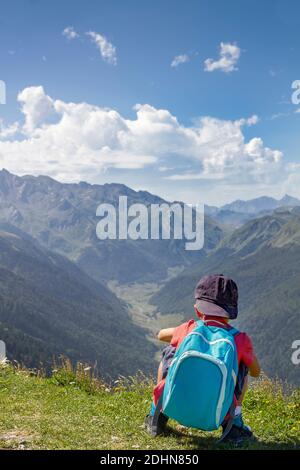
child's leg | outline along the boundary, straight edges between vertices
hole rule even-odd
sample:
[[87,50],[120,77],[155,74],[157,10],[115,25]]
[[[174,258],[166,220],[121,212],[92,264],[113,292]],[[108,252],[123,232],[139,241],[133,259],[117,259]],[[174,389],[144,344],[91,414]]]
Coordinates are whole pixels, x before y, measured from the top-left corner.
[[240,395],[237,401],[235,409],[235,416],[233,424],[243,432],[246,436],[250,437],[252,436],[252,432],[250,427],[244,424],[242,412],[242,408],[243,400],[247,391],[248,387],[248,375],[245,375],[242,386]]
[[163,393],[164,381],[163,382],[164,376],[165,366],[163,361],[164,359],[159,364],[157,375],[157,384],[154,390],[153,395],[153,400],[151,406],[150,413],[146,416],[145,420],[145,424],[146,428],[152,436],[156,436],[163,433],[165,429],[165,426],[168,420],[168,418],[161,413],[159,408],[161,408],[161,398]]
[[157,375],[157,384],[154,389],[154,393],[153,400],[151,407],[150,416],[152,416],[155,410],[155,405],[163,390],[164,384],[163,379],[165,379],[167,375],[169,367],[175,354],[176,348],[170,345],[168,345],[163,351],[162,355],[162,359],[159,365]]
[[248,387],[248,376],[245,376],[244,381],[242,388],[241,393],[237,401],[235,411],[235,415],[239,420],[239,415],[241,418],[242,412],[242,406],[243,400],[247,391]]
[[249,427],[244,424],[242,414],[242,406],[243,400],[247,391],[248,385],[248,368],[242,363],[239,367],[237,382],[235,390],[236,403],[235,410],[235,415],[233,423],[235,427],[239,428],[245,432],[250,434],[251,431]]
[[176,348],[170,345],[163,350],[162,355],[162,359],[159,365],[157,375],[157,384],[161,382],[162,380],[166,378],[169,368],[175,354],[176,350]]
[[241,394],[237,402],[237,407],[241,407],[242,405],[242,403],[248,388],[248,376],[246,376],[244,380],[244,382]]
[[[248,386],[248,378],[246,374],[243,379],[243,383],[240,383],[241,387],[240,386],[238,397],[236,403],[234,420],[233,421],[233,425],[229,433],[222,442],[234,442],[238,444],[244,440],[250,439],[253,435],[250,427],[244,424],[242,413],[242,405]],[[223,431],[226,430],[226,421],[223,424]]]
[[161,361],[158,368],[157,377],[157,385],[163,378],[163,365],[162,361]]

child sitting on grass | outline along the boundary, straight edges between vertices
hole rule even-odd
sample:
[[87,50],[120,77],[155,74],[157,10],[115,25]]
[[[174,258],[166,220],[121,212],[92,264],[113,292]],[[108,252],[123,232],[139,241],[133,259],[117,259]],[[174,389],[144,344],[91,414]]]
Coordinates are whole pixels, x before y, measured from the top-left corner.
[[[198,283],[195,290],[195,303],[194,307],[197,318],[203,320],[207,326],[214,326],[230,330],[232,328],[228,320],[235,319],[238,314],[238,289],[236,283],[232,280],[222,275],[210,275],[202,278]],[[232,442],[239,443],[248,439],[252,438],[253,434],[250,428],[244,424],[242,416],[242,403],[247,389],[248,379],[248,371],[252,377],[258,377],[260,374],[260,368],[259,363],[254,353],[251,340],[247,334],[239,331],[234,337],[238,358],[238,376],[235,391],[235,414],[232,427],[224,442]],[[163,351],[163,357],[158,370],[157,384],[154,390],[152,408],[150,413],[146,419],[146,426],[150,431],[152,424],[152,420],[157,403],[164,389],[165,381],[171,363],[176,351],[185,337],[197,326],[197,322],[194,318],[177,327],[164,329],[158,333],[158,339],[165,342],[170,343]],[[162,413],[159,419],[157,430],[157,434],[163,433],[167,419]],[[226,421],[222,424],[223,430],[226,425]]]

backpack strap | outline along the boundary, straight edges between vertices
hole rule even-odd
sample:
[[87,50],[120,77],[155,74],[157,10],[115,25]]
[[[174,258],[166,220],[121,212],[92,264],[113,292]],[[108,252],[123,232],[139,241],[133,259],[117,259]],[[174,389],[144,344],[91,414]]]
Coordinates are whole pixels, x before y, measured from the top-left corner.
[[[204,325],[209,327],[212,326],[220,327],[219,326],[224,327],[224,329],[229,330],[229,329],[227,324],[217,320],[211,319],[207,320],[199,320],[196,322],[198,327],[199,326]],[[207,323],[214,323],[218,325],[210,325]]]
[[[214,319],[212,320],[201,320],[197,321],[197,326],[199,326],[202,324],[206,325],[207,326],[215,326],[213,325],[207,325],[208,322],[211,322],[216,323],[221,326],[232,334],[233,337],[237,336],[240,332],[240,331],[230,325],[227,324]],[[229,325],[229,329],[228,327]]]
[[207,325],[208,322],[215,323],[222,326],[223,327],[225,327],[224,330],[226,327],[227,325],[224,323],[217,320],[204,320],[203,323],[208,326],[215,326],[213,325]]
[[[221,437],[218,442],[218,443],[222,443],[227,436],[231,430],[234,422],[235,416],[235,392],[234,395],[232,403],[229,410],[229,418],[227,423],[223,430],[222,436]],[[233,337],[237,336],[240,332],[240,331],[233,327],[229,330]]]
[[227,423],[225,427],[224,428],[221,438],[218,441],[218,443],[222,443],[231,430],[234,422],[235,414],[235,402],[234,397],[229,411],[229,418]]
[[240,335],[240,331],[233,327],[230,327],[232,328],[228,330],[232,335],[234,337],[238,335],[239,333]]

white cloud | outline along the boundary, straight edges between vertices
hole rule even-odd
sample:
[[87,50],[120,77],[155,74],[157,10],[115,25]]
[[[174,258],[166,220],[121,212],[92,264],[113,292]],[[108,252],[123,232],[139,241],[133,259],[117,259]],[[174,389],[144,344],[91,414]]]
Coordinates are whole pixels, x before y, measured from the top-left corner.
[[[93,31],[89,31],[84,33],[89,37],[93,44],[95,44],[99,51],[103,60],[108,63],[112,65],[117,65],[117,58],[116,47],[110,42],[108,40],[105,36],[99,33]],[[69,26],[64,29],[62,33],[67,39],[72,40],[81,36],[74,30],[73,26]]]
[[2,119],[0,119],[0,140],[3,139],[7,139],[13,137],[19,130],[19,124],[18,122],[14,122],[14,123],[8,126],[5,126]]
[[66,37],[66,38],[70,40],[75,39],[79,37],[79,34],[74,30],[73,26],[68,26],[63,30],[62,35]]
[[28,87],[18,94],[18,100],[21,104],[21,110],[25,117],[25,123],[23,128],[25,132],[31,133],[41,124],[45,123],[48,120],[46,119],[55,113],[53,101],[50,97],[46,95],[42,86],[37,87]]
[[183,64],[189,61],[189,56],[186,54],[182,54],[175,56],[171,63],[171,67],[175,68],[182,64]]
[[225,121],[209,117],[205,117],[200,120],[196,129],[193,129],[194,136],[194,144],[189,149],[189,155],[200,162],[199,171],[171,175],[167,178],[175,180],[214,179],[216,180],[225,179],[230,179],[240,183],[251,180],[256,181],[266,180],[272,177],[277,177],[282,165],[282,159],[283,155],[279,150],[275,150],[265,147],[261,138],[254,138],[246,142],[242,131],[242,127],[256,120],[253,118],[234,121]]
[[228,73],[239,69],[236,66],[241,54],[241,49],[235,44],[229,43],[225,43],[221,42],[220,47],[220,56],[218,60],[216,60],[209,58],[205,60],[204,65],[204,69],[208,72],[212,72],[218,70]]
[[287,112],[279,112],[277,113],[272,114],[270,118],[269,119],[273,121],[274,120],[276,120],[282,118],[287,117],[291,114]]
[[97,47],[99,50],[102,57],[104,61],[112,65],[117,65],[116,47],[106,39],[106,37],[100,34],[93,31],[90,31],[86,33]]
[[[25,88],[18,96],[25,122],[14,128],[23,131],[23,138],[16,140],[7,139],[14,133],[1,130],[0,153],[0,165],[18,174],[47,174],[58,179],[68,181],[76,181],[84,179],[95,181],[100,172],[108,168],[125,169],[140,169],[152,164],[154,171],[180,171],[168,177],[173,180],[194,179],[229,180],[233,183],[249,183],[249,181],[268,181],[277,175],[282,166],[282,152],[266,147],[260,137],[246,141],[243,131],[243,126],[256,124],[257,116],[235,121],[228,121],[207,117],[201,118],[191,126],[184,126],[167,110],[154,108],[148,104],[135,105],[136,119],[127,119],[113,109],[103,108],[85,103],[75,103],[56,100],[46,94],[42,86]],[[191,167],[194,172],[185,173]]]
[[158,169],[158,171],[163,172],[165,172],[170,171],[176,169],[173,167],[163,166],[159,166]]
[[251,117],[247,118],[248,119],[243,118],[238,121],[237,122],[242,126],[246,125],[250,127],[251,126],[256,125],[259,121],[259,117],[256,115],[252,115]]

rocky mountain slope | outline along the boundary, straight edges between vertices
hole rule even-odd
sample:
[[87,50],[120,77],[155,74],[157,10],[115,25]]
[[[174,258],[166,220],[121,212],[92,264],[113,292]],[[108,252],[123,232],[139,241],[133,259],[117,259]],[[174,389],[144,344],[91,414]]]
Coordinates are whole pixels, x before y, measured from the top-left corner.
[[125,375],[134,373],[140,369],[152,371],[155,348],[146,338],[144,330],[133,324],[123,304],[103,285],[92,280],[73,263],[60,255],[48,251],[26,234],[21,233],[20,229],[8,228],[4,232],[3,227],[0,233],[0,338],[5,341],[9,357],[34,368],[43,364],[47,369],[52,365],[54,357],[65,355],[73,361],[95,362],[100,373],[107,376]]
[[261,197],[246,201],[242,200],[238,200],[220,207],[208,206],[206,208],[206,213],[211,216],[217,221],[222,224],[229,225],[235,228],[242,226],[245,223],[255,218],[264,216],[265,215],[270,215],[275,211],[279,209],[283,210],[285,208],[295,208],[300,206],[300,200],[285,194],[285,196],[279,200],[269,197]]
[[[128,196],[128,205],[138,202],[147,206],[164,202],[164,200],[145,191],[135,191],[124,185],[116,184],[92,185],[86,183],[72,184],[62,184],[46,176],[34,177],[30,176],[18,177],[2,169],[0,173],[0,222],[12,224],[38,240],[41,245],[68,258],[79,266],[90,276],[97,280],[117,280],[123,282],[163,279],[167,276],[168,268],[180,265],[187,266],[203,256],[203,251],[188,251],[184,248],[185,240],[99,240],[96,235],[96,226],[100,219],[96,215],[96,210],[99,204],[108,203],[118,207],[119,196]],[[223,235],[222,227],[206,216],[205,226],[205,252],[217,246]]]

